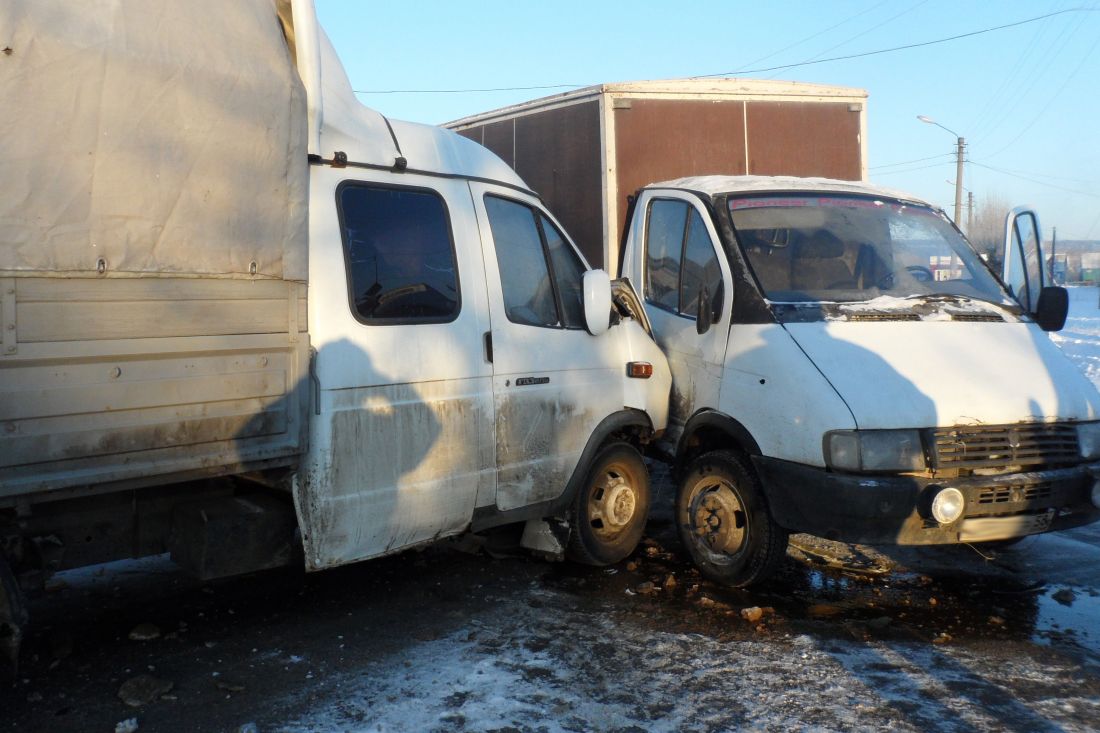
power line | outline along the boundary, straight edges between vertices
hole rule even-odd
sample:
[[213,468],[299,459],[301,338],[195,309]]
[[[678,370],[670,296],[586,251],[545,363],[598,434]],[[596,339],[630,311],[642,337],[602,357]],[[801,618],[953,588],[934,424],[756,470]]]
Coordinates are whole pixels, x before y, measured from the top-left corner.
[[838,28],[856,19],[874,11],[887,3],[891,0],[882,0],[870,8],[852,15],[837,23],[780,49],[758,58],[748,63],[748,65],[756,64],[796,47],[806,42]]
[[902,166],[948,156],[954,157],[956,153],[942,153],[937,155],[905,161],[875,166],[870,166],[868,170],[874,170]]
[[760,73],[842,60],[847,60],[939,44],[964,38],[971,37],[1035,22],[1066,13],[1079,12],[1096,12],[1095,8],[1071,8],[1015,22],[939,39],[928,41],[848,55],[808,61],[757,69],[745,69],[712,74],[700,75],[693,78],[704,78]]
[[[1011,86],[1006,110],[989,105],[993,116],[983,128],[980,136],[982,140],[990,139],[1005,124],[1016,120],[1016,110],[1023,110],[1023,114],[1029,114],[1032,108],[1033,96],[1037,96],[1037,86],[1041,84],[1040,91],[1044,87],[1052,85],[1054,81],[1048,81],[1048,73],[1070,47],[1070,42],[1086,23],[1088,19],[1084,14],[1076,18],[1069,18],[1048,46],[1035,60],[1025,63],[1029,71],[1024,80]],[[1051,23],[1040,28],[1040,33],[1055,25]],[[1090,5],[1095,8],[1094,2]]]
[[1002,169],[992,166],[972,161],[968,161],[973,165],[1026,181],[1039,185],[1062,191],[1094,198],[1100,199],[1100,194],[1078,190],[1056,185],[1027,176],[1012,172],[1006,169]]
[[[1100,186],[1100,181],[1094,181],[1034,172],[1003,168],[994,168],[1000,172],[1014,173],[1042,178],[1046,178],[1084,184],[1090,186]],[[978,165],[984,165],[991,168],[988,164],[984,164],[980,161],[973,161],[968,159],[968,162],[973,162]]]
[[[712,74],[698,75],[690,78],[708,78],[744,74],[761,73],[843,60],[847,60],[934,45],[1028,24],[1066,13],[1085,12],[1096,12],[1100,9],[1076,7],[1053,12],[1023,20],[944,38],[854,54],[806,61],[764,68],[739,70]],[[570,83],[542,85],[484,88],[418,89],[352,90],[357,94],[403,94],[407,93],[428,94],[446,94],[557,89],[576,89],[591,85],[585,84]]]
[[352,90],[357,94],[388,94],[411,93],[433,93],[437,94],[509,91],[520,91],[565,88],[574,89],[590,86],[589,84],[554,84],[550,85],[523,86],[491,88],[443,89],[405,89],[383,90]]
[[1005,145],[988,156],[994,157],[1010,148],[1034,126],[1050,108],[1051,105],[1084,66],[1086,62],[1100,44],[1100,38],[1098,38],[1081,59],[1079,63],[1069,75],[1065,76],[1062,83],[1044,104],[1040,106],[1039,112],[1035,116],[1022,130]]
[[824,50],[809,59],[813,60],[845,45],[879,28],[892,22],[898,18],[909,13],[928,2],[928,0],[920,0],[920,1],[902,11],[879,23]]
[[939,163],[912,168],[877,172],[875,176],[884,176],[904,173],[908,173],[927,169],[940,167],[945,164],[952,163],[952,161],[946,161],[946,160]]

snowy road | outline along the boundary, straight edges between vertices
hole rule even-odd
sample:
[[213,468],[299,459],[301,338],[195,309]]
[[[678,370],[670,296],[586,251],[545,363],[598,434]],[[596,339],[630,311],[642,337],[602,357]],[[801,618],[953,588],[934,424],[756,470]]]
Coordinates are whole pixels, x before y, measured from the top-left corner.
[[[205,585],[189,579],[160,558],[65,574],[32,609],[37,621],[21,680],[0,694],[0,731],[113,730],[117,722],[134,716],[141,731],[233,731],[251,722],[261,731],[479,731],[972,730],[1077,731],[1100,729],[1100,526],[1029,539],[1009,550],[983,555],[968,547],[877,551],[797,537],[777,581],[755,591],[729,591],[700,580],[681,553],[667,510],[656,512],[646,543],[629,564],[602,571],[517,557],[496,560],[440,548],[313,575],[282,571]],[[1095,382],[1100,382],[1100,318],[1096,289],[1072,289],[1072,320],[1056,339]],[[115,696],[124,681],[142,674],[173,684],[171,690],[139,708],[128,708]],[[656,475],[657,506],[668,506],[673,489],[665,474]],[[138,624],[155,624],[156,638],[137,642],[127,636]]]

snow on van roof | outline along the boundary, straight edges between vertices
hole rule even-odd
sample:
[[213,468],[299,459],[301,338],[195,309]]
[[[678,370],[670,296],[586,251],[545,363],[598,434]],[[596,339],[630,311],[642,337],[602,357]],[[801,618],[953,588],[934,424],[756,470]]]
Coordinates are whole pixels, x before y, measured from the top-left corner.
[[737,176],[709,175],[688,177],[648,184],[645,188],[670,188],[697,191],[711,196],[726,193],[785,192],[818,192],[851,193],[892,198],[932,206],[921,199],[905,192],[878,186],[864,182],[822,178],[783,176]]

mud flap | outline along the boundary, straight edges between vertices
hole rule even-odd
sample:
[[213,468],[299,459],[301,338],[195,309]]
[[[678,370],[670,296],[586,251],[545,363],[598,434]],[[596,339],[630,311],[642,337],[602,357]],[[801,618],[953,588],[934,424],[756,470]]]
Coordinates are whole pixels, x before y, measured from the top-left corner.
[[24,596],[5,558],[0,554],[0,679],[7,677],[14,678],[17,671],[20,646],[28,619],[28,615]]

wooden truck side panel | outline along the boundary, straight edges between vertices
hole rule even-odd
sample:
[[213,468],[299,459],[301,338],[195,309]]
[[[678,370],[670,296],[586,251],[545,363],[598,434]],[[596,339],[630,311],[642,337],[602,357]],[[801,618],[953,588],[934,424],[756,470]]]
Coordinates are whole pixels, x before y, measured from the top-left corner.
[[304,446],[305,409],[308,399],[309,340],[306,331],[306,286],[291,281],[187,278],[85,278],[23,277],[0,279],[0,288],[8,295],[2,317],[10,329],[12,351],[0,359],[0,506],[16,504],[20,497],[69,488],[142,480],[158,475],[186,478],[290,464]]

